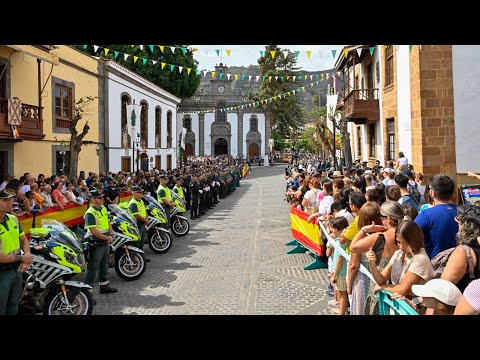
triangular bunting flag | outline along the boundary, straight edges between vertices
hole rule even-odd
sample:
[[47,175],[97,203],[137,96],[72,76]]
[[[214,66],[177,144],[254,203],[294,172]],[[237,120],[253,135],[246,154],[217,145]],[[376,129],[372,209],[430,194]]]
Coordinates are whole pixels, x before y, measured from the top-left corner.
[[287,76],[286,80],[290,80],[288,79],[292,76]]
[[344,49],[343,52],[345,57],[349,56],[348,55],[349,49]]
[[230,80],[231,74],[229,73],[227,73],[227,79]]
[[157,65],[155,64],[159,61],[152,60],[152,64],[155,65]]
[[161,62],[161,69],[163,70],[166,65],[166,63]]
[[303,86],[302,88],[303,92],[305,90],[305,86]]
[[109,49],[105,48],[104,49],[105,55],[108,55]]
[[83,49],[86,49],[88,45],[83,45]]
[[369,51],[371,56],[373,56],[373,52],[374,54],[375,47],[369,47]]
[[175,52],[175,47],[170,47],[171,50],[174,55]]
[[142,51],[143,49],[143,45],[139,45],[141,49]]
[[319,80],[319,76],[320,75],[316,74],[316,79]]
[[205,78],[207,72],[209,71],[205,70],[203,72]]
[[134,62],[135,64],[138,59],[138,57],[137,56],[133,56],[134,58]]
[[313,75],[309,75],[311,81],[313,79]]
[[256,80],[258,83],[259,79],[259,76],[256,76]]
[[283,53],[285,60],[288,56],[289,52],[288,50],[284,50]]
[[270,51],[270,52],[272,59],[275,58],[276,51]]
[[[214,78],[216,72],[215,71],[211,71],[211,77]],[[220,72],[220,74],[221,74],[221,73]]]
[[306,52],[308,60],[310,59],[312,51],[311,50],[307,50]]
[[337,50],[336,49],[332,49],[331,52],[334,59],[335,59]]
[[180,74],[182,72],[183,68],[182,66],[178,66],[179,72]]
[[301,51],[296,51],[294,52],[296,59],[298,59],[300,52]]
[[411,52],[414,46],[415,45],[409,45],[409,51]]
[[222,79],[224,74],[221,72],[219,74],[219,79]]
[[281,78],[281,81],[284,81],[284,76],[279,77]]
[[149,45],[149,46],[151,53],[154,53],[154,45]]
[[143,59],[143,65],[145,65],[148,59],[144,58]]
[[269,81],[271,81],[272,77],[273,76],[268,76]]
[[311,83],[310,85],[313,89],[314,84],[315,83]]
[[262,57],[264,57],[265,51],[260,51],[261,58]]
[[292,92],[294,96],[296,91],[296,90],[293,90]]
[[277,81],[278,80],[278,76],[275,76],[275,80]]
[[252,76],[253,75],[249,75],[249,80],[248,80],[250,83]]
[[356,50],[359,58],[360,57],[361,57],[362,48],[358,48]]
[[304,78],[304,80],[307,80],[308,76],[309,75],[305,75]]
[[288,96],[292,95],[291,94],[290,90],[288,93],[287,91]]
[[119,53],[118,51],[114,51],[114,58],[116,59],[118,57]]
[[171,64],[169,64],[170,68],[170,71],[173,72],[175,67],[175,65]]
[[293,81],[295,81],[296,77],[297,76],[293,76]]
[[181,49],[183,53],[184,57],[186,54],[187,48],[183,47]]
[[200,71],[199,69],[195,69],[195,74],[198,75],[199,75]]
[[422,48],[422,45],[417,45],[419,46],[419,50],[423,49]]
[[235,81],[236,80],[238,80],[239,75],[238,74],[234,74]]
[[164,51],[164,46],[159,46],[160,49],[163,54]]
[[231,52],[230,48],[229,50],[228,48],[226,51],[227,56],[230,56]]
[[187,75],[189,75],[192,69],[193,68],[187,68]]
[[100,46],[93,45],[94,51],[96,53],[99,47]]
[[242,81],[245,80],[245,76],[247,75],[243,74],[242,73],[241,78]]
[[129,54],[125,54],[124,52],[123,56],[124,54],[124,61],[126,61],[129,56]]
[[322,73],[321,76],[322,80],[324,77],[324,73]]
[[382,45],[382,48],[385,49],[389,46],[387,45]]
[[266,80],[266,76],[262,76],[262,81],[265,81]]
[[215,49],[215,51],[217,54],[217,56],[220,56],[220,49]]

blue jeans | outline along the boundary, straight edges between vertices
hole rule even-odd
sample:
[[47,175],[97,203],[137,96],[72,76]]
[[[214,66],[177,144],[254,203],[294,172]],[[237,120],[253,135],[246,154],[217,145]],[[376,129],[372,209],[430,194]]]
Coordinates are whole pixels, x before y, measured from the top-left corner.
[[18,306],[22,292],[22,273],[18,271],[16,266],[16,268],[9,270],[4,270],[0,271],[0,315],[16,315],[18,312]]

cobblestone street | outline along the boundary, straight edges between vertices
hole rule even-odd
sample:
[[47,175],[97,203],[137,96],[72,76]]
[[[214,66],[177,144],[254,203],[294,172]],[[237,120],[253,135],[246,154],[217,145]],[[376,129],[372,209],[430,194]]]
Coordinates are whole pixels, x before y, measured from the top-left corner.
[[182,238],[174,238],[174,243],[168,254],[156,255],[145,245],[146,254],[151,260],[144,275],[138,281],[126,282],[119,278],[114,270],[110,268],[110,282],[120,290],[116,294],[100,295],[96,286],[94,294],[97,301],[94,314],[252,314],[329,314],[327,301],[332,298],[326,295],[327,278],[325,269],[307,271],[302,268],[313,260],[308,254],[285,254],[291,248],[284,245],[291,240],[289,213],[283,195],[285,189],[284,166],[254,167],[251,174],[241,182],[241,187],[202,218],[191,222],[190,234]]

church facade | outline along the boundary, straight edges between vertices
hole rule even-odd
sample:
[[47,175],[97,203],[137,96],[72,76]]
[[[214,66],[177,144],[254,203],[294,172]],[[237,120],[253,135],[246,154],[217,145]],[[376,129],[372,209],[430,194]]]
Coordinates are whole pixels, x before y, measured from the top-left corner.
[[[249,158],[254,157],[262,157],[269,152],[268,141],[270,137],[270,124],[263,110],[254,108],[222,111],[224,109],[248,103],[246,96],[232,90],[233,76],[228,71],[227,65],[221,64],[215,67],[215,78],[211,79],[208,87],[200,87],[192,97],[181,102],[177,112],[177,141],[181,138],[182,128],[186,128],[185,145],[185,155],[216,155],[227,154],[237,157]],[[215,112],[201,112],[214,109]]]

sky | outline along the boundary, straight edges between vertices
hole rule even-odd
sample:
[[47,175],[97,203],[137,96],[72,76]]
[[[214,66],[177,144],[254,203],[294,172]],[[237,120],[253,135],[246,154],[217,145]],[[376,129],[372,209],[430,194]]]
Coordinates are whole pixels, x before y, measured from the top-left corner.
[[[221,62],[229,66],[241,66],[258,65],[257,61],[260,56],[260,51],[265,50],[265,45],[191,45],[191,47],[199,49],[194,54],[194,58],[199,61],[199,69],[213,71],[215,65]],[[301,68],[301,70],[312,71],[316,71],[332,69],[335,63],[331,50],[336,49],[337,58],[344,45],[277,45],[282,49],[288,49],[293,52],[300,51],[297,63]],[[308,50],[312,51],[309,60],[306,51]],[[219,57],[215,49],[221,49]],[[231,50],[230,56],[227,56],[226,50]]]

